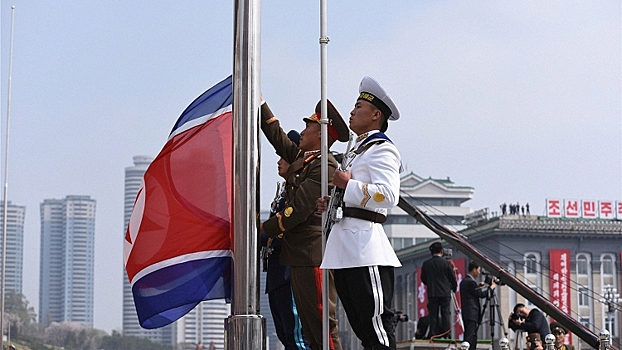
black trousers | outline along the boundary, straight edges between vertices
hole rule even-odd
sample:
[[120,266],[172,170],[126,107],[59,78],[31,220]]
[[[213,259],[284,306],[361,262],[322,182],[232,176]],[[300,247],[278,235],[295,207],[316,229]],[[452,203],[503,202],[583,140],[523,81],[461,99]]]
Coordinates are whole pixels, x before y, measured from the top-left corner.
[[477,338],[478,322],[474,320],[463,320],[464,326],[464,341],[468,342],[470,346],[469,345],[469,350],[475,350],[477,345]]
[[394,285],[394,268],[387,266],[366,266],[360,267],[333,270],[335,286],[353,331],[361,341],[364,348],[377,349],[396,349],[396,343],[394,331],[393,314],[391,307]]
[[270,308],[278,339],[284,346],[286,350],[311,350],[304,338],[302,331],[302,327],[294,299],[290,284],[286,283],[268,293]]
[[[451,336],[448,331],[450,330],[451,324],[450,318],[451,310],[450,311],[451,303],[451,297],[429,297],[427,306],[430,319],[430,336],[432,337],[444,334],[440,337],[448,338]],[[440,311],[440,317],[438,316]]]

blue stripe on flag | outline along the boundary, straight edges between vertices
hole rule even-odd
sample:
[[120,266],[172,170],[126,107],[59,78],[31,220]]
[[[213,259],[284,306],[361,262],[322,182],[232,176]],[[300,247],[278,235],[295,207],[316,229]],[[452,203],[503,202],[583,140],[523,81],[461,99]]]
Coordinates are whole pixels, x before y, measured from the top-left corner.
[[151,329],[164,326],[178,319],[194,308],[201,301],[229,297],[231,288],[231,280],[233,264],[231,257],[219,257],[206,259],[189,261],[160,269],[147,275],[136,281],[132,287],[136,308],[140,323],[143,328]]
[[233,101],[232,97],[233,89],[232,76],[229,77],[220,82],[195,99],[184,111],[178,119],[173,128],[171,134],[178,128],[187,122],[213,113],[221,109],[226,106],[231,105]]

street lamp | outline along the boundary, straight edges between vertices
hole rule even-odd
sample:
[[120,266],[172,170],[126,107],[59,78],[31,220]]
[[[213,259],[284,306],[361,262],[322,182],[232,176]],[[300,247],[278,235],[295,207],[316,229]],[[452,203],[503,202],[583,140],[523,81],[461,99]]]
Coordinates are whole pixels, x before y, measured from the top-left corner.
[[600,302],[607,305],[608,329],[611,334],[615,333],[612,328],[613,322],[613,317],[617,310],[616,306],[620,301],[620,295],[617,291],[617,289],[610,286],[606,286],[603,292],[603,298],[600,299]]

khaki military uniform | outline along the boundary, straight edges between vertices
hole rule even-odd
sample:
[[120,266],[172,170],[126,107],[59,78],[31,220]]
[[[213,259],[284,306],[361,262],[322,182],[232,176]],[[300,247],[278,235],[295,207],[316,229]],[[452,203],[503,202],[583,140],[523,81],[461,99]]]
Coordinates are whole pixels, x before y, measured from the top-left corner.
[[[261,106],[261,129],[274,148],[277,154],[290,164],[286,177],[286,201],[285,208],[263,223],[263,229],[269,237],[282,236],[282,243],[280,264],[291,266],[291,282],[295,300],[302,323],[304,335],[312,349],[322,349],[322,319],[321,304],[317,304],[321,297],[321,270],[319,266],[322,261],[322,216],[316,211],[317,199],[321,197],[321,159],[319,151],[302,152],[288,137],[266,103]],[[337,334],[337,321],[335,315],[335,306],[337,296],[330,273],[329,298],[330,302],[329,309],[331,341],[330,349],[342,349]],[[329,186],[332,186],[332,178],[338,164],[334,157],[329,154],[328,165]]]

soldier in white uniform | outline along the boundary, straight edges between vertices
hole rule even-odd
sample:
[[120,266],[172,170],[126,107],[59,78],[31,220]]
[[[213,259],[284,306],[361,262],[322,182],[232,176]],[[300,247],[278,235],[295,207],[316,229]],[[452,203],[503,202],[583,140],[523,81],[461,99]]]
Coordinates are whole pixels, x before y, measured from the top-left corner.
[[[395,349],[396,345],[391,307],[394,285],[394,268],[401,265],[381,225],[386,219],[387,209],[397,205],[399,198],[401,159],[397,149],[384,133],[387,129],[389,120],[398,120],[399,111],[385,90],[372,78],[367,76],[362,79],[359,89],[359,96],[350,115],[349,128],[358,135],[356,145],[347,156],[345,171],[336,170],[333,180],[335,186],[345,189],[343,219],[333,225],[327,241],[321,268],[332,269],[336,288],[353,330],[366,349]],[[319,212],[326,210],[329,196],[318,200]]]

